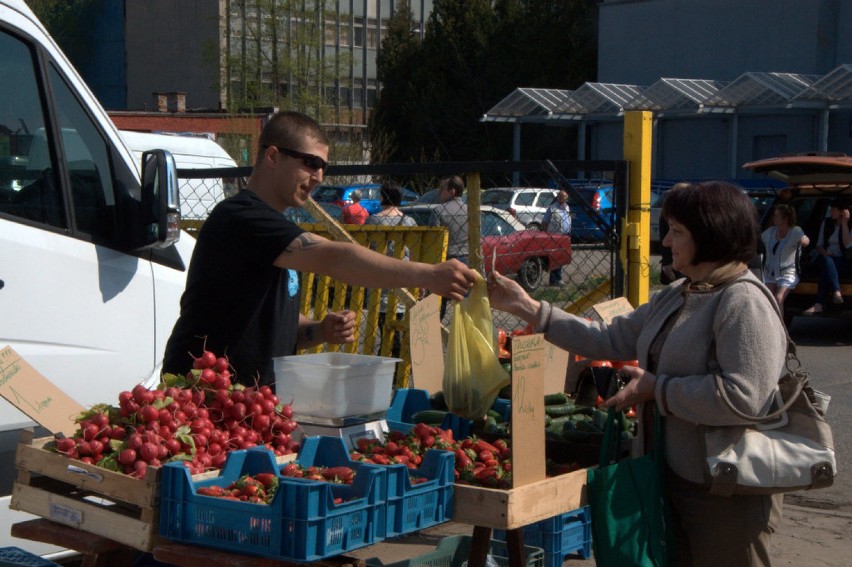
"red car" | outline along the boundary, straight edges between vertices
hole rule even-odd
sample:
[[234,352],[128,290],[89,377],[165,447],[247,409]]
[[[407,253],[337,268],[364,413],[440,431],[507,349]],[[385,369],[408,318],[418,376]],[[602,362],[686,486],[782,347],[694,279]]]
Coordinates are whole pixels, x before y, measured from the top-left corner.
[[[570,264],[572,257],[571,238],[567,235],[552,234],[536,230],[528,230],[508,212],[491,206],[481,205],[481,236],[482,252],[486,275],[490,274],[492,267],[492,254],[496,250],[495,266],[497,271],[505,275],[512,275],[527,291],[532,291],[540,287],[548,272]],[[428,226],[432,211],[438,205],[410,205],[399,208],[401,211],[415,219],[420,226]]]

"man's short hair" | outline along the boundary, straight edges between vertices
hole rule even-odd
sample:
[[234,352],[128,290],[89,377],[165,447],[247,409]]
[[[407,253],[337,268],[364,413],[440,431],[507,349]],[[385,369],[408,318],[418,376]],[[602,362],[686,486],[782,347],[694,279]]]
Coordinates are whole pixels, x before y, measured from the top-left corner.
[[261,159],[265,149],[270,146],[277,146],[304,152],[306,140],[310,138],[324,145],[329,146],[328,138],[320,124],[312,118],[302,113],[291,111],[282,111],[273,115],[262,129],[259,139],[259,148],[257,160]]
[[442,179],[441,184],[442,186],[452,190],[456,196],[461,196],[464,191],[464,183],[460,176],[455,175]]

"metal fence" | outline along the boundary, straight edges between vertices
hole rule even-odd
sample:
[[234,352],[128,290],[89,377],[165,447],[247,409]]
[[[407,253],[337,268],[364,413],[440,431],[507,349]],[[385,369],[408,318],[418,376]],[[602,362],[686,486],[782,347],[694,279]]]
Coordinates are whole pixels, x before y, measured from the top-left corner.
[[[627,162],[532,161],[528,162],[477,162],[404,165],[330,166],[324,179],[325,201],[301,210],[288,210],[284,214],[309,230],[332,239],[346,239],[401,258],[407,254],[412,261],[435,262],[445,260],[453,226],[435,226],[436,190],[443,178],[457,174],[465,181],[468,216],[444,218],[444,224],[458,223],[470,240],[468,263],[487,275],[493,267],[520,282],[533,297],[550,301],[556,306],[582,316],[595,317],[592,306],[603,300],[622,295],[623,269],[619,255],[622,220],[627,212]],[[401,293],[357,288],[321,275],[302,274],[302,312],[319,319],[330,310],[352,309],[359,322],[358,339],[354,345],[318,347],[323,349],[401,357],[404,361],[398,371],[397,386],[406,386],[409,373],[407,305],[427,292],[423,290],[406,290]],[[360,187],[362,194],[361,204],[377,212],[378,187],[384,180],[392,180],[404,188],[403,212],[417,221],[418,227],[341,225],[341,205],[333,197],[346,198],[345,188]],[[250,173],[250,167],[212,170],[178,170],[183,199],[214,205],[228,194],[219,188],[239,188]],[[568,193],[572,234],[565,235],[543,224],[543,217],[561,188]],[[493,312],[494,325],[509,332],[523,327],[524,323],[503,312]],[[207,215],[182,221],[190,235],[197,231]],[[451,323],[452,309],[446,309],[442,316],[445,326]],[[204,200],[191,192],[202,192]]]

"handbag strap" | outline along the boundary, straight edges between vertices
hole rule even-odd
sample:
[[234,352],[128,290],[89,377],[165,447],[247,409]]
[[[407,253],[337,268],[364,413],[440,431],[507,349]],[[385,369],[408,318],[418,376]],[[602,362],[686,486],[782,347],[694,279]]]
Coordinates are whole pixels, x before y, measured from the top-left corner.
[[[795,402],[808,383],[808,374],[801,369],[801,364],[796,353],[796,346],[791,338],[783,320],[783,316],[775,298],[767,288],[756,281],[749,278],[744,278],[736,280],[752,284],[767,296],[782,324],[787,342],[787,348],[785,363],[788,374],[796,380],[797,384],[794,393],[775,411],[771,412],[764,416],[751,416],[734,407],[726,391],[720,374],[715,375],[717,390],[721,398],[732,412],[740,418],[757,422],[766,422],[776,419],[786,412]],[[715,337],[711,342],[711,356],[715,362]]]

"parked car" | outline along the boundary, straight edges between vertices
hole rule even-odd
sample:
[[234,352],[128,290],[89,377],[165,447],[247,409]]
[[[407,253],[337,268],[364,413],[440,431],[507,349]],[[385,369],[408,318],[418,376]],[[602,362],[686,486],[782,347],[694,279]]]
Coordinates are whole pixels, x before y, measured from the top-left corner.
[[[235,168],[239,166],[221,146],[210,138],[184,135],[152,133],[121,130],[120,135],[140,163],[144,152],[153,149],[165,149],[171,153],[179,169],[206,169]],[[204,179],[179,179],[179,185],[181,200],[181,217],[186,220],[204,220],[218,202],[237,193],[242,185],[242,180],[234,177],[224,178],[220,176]]]
[[[765,174],[786,184],[785,188],[778,191],[764,212],[761,229],[766,229],[771,221],[771,208],[777,203],[789,204],[796,212],[797,223],[810,238],[811,243],[802,255],[800,270],[800,282],[789,294],[785,300],[785,321],[790,325],[795,317],[814,304],[819,280],[819,269],[812,261],[816,253],[815,249],[822,221],[829,215],[829,204],[831,200],[840,197],[852,200],[852,157],[844,154],[813,153],[789,155],[746,163],[743,167],[751,171]],[[828,303],[821,313],[812,315],[817,317],[852,316],[852,276],[841,277],[841,291],[846,301],[841,304]]]
[[347,205],[352,203],[351,195],[353,191],[357,190],[361,191],[361,197],[360,204],[371,214],[381,211],[381,197],[380,192],[381,184],[368,183],[366,184],[354,184],[342,186],[322,185],[317,186],[311,193],[311,197],[319,203],[332,203],[342,208]]
[[[481,237],[482,253],[486,275],[492,272],[492,253],[496,250],[496,270],[505,275],[515,276],[516,280],[526,289],[532,291],[540,287],[549,271],[570,264],[572,257],[571,238],[566,235],[554,235],[539,231],[526,229],[524,225],[506,211],[489,205],[481,205]],[[399,208],[407,215],[411,216],[421,226],[428,226],[432,211],[438,205],[411,205]]]
[[551,188],[505,187],[485,189],[481,194],[481,205],[489,205],[507,211],[528,229],[533,230],[542,230],[542,220],[548,208],[554,201],[558,190]]
[[[300,207],[285,208],[284,214],[285,218],[296,224],[314,224],[319,221],[305,209]],[[342,208],[336,204],[330,203],[317,203],[333,218],[340,223],[342,220]]]
[[569,203],[572,220],[572,238],[574,243],[602,243],[607,241],[607,235],[611,232],[615,222],[616,211],[614,203],[614,187],[611,181],[605,180],[592,180],[570,179],[571,186],[592,209],[598,215],[598,219],[601,223],[596,222],[591,213],[577,203],[576,197],[569,191]]

